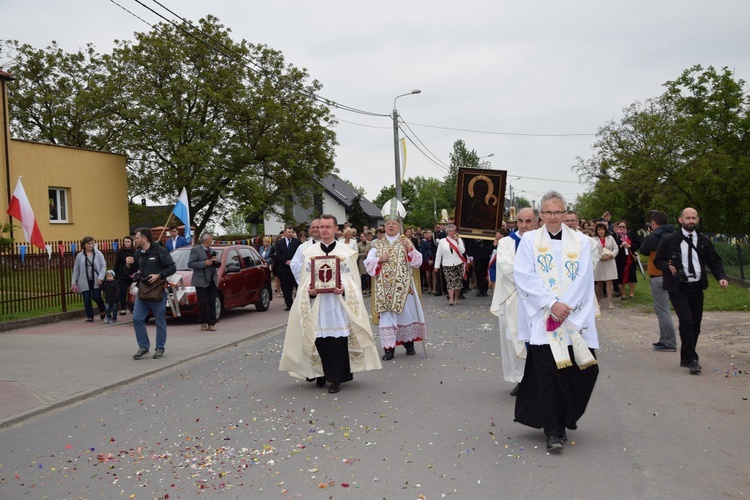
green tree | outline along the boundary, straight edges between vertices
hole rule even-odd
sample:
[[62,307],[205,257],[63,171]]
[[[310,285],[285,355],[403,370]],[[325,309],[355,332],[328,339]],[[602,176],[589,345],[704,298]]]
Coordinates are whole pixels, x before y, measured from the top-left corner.
[[14,79],[9,86],[9,109],[11,132],[14,137],[30,140],[85,148],[108,149],[111,130],[106,127],[108,115],[102,108],[92,105],[93,96],[97,94],[105,76],[105,70],[102,58],[89,43],[85,49],[72,53],[66,53],[54,42],[45,49],[36,49],[29,45],[12,40],[0,41],[0,67],[4,66]]
[[465,168],[480,168],[480,160],[475,150],[469,150],[464,141],[459,139],[454,142],[453,150],[450,154],[450,160],[449,171],[443,182],[442,189],[443,199],[450,214],[455,207],[458,175],[458,169],[462,167]]
[[666,91],[660,96],[625,108],[623,118],[618,122],[613,121],[600,128],[592,157],[579,160],[574,168],[584,180],[595,182],[590,196],[579,199],[582,213],[593,214],[608,208],[615,218],[622,218],[639,223],[645,220],[652,209],[660,209],[670,213],[678,212],[687,205],[699,210],[705,230],[716,232],[746,232],[750,223],[750,204],[745,187],[750,181],[750,103],[743,80],[736,80],[730,70],[695,66],[686,70],[676,80],[665,83]]
[[291,221],[294,202],[311,208],[317,180],[334,171],[335,134],[327,125],[334,121],[326,104],[316,94],[322,87],[304,71],[286,63],[281,53],[263,45],[232,41],[229,31],[210,15],[194,27],[185,21],[181,25],[157,24],[151,32],[135,34],[135,41],[118,41],[112,53],[100,56],[90,46],[80,53],[66,54],[54,44],[43,52],[12,42],[5,42],[3,55],[12,53],[13,69],[19,77],[11,97],[14,131],[19,137],[68,145],[113,150],[127,154],[130,197],[140,196],[172,204],[183,187],[187,190],[193,223],[200,233],[214,217],[217,221],[241,208],[247,212],[274,210],[285,220]]
[[[407,219],[409,214],[413,209],[413,205],[415,198],[415,189],[408,178],[402,182],[402,203],[407,212]],[[391,198],[395,197],[395,185],[392,185],[383,187],[378,195],[373,202],[378,208],[382,208]]]
[[120,137],[122,146],[134,160],[129,164],[131,189],[159,199],[175,197],[182,187],[186,189],[199,232],[212,217],[230,213],[239,206],[248,212],[279,206],[280,215],[291,222],[293,201],[311,207],[314,193],[309,188],[318,179],[333,172],[335,133],[324,125],[331,120],[328,108],[317,101],[314,94],[322,88],[318,81],[309,82],[306,72],[285,63],[282,54],[265,46],[233,41],[228,30],[213,16],[201,19],[197,28],[184,23],[179,28],[161,23],[152,32],[135,34],[135,42],[119,42],[112,55],[105,57],[110,76],[106,95],[110,98],[111,110],[123,132]]
[[409,180],[415,189],[415,197],[412,212],[406,216],[409,224],[417,227],[428,228],[433,228],[439,217],[440,211],[444,208],[448,206],[446,201],[444,200],[441,188],[443,183],[439,179],[429,178],[417,177]]
[[367,216],[363,209],[361,205],[361,194],[357,194],[352,200],[350,209],[351,211],[348,220],[354,228],[362,229],[368,222]]
[[520,196],[516,197],[515,198],[515,202],[516,208],[520,210],[522,208],[531,207],[531,203],[527,198]]
[[236,235],[249,233],[248,225],[246,222],[246,216],[239,212],[235,212],[224,217],[222,225],[226,234],[234,234]]

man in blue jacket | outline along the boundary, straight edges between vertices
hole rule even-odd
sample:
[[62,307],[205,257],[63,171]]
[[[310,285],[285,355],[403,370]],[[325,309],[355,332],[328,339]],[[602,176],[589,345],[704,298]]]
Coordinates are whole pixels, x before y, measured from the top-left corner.
[[169,227],[170,237],[167,241],[166,244],[167,251],[171,253],[173,251],[178,248],[190,245],[190,241],[186,238],[182,236],[179,236],[177,226],[173,225]]

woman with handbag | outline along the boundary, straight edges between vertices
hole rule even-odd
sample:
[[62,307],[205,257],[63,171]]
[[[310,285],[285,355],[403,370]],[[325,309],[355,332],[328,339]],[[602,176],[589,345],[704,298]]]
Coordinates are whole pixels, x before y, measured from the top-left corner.
[[87,322],[94,322],[94,315],[92,301],[96,302],[99,309],[101,321],[105,318],[105,306],[99,286],[103,281],[106,273],[106,262],[102,253],[94,247],[94,238],[90,236],[86,236],[81,241],[81,250],[76,257],[73,270],[71,284],[71,291],[75,293],[79,293],[83,296],[85,313]]

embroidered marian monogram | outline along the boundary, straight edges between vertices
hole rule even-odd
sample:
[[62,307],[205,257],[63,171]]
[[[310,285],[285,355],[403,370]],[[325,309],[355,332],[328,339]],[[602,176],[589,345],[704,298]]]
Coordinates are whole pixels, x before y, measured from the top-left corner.
[[[549,238],[546,228],[539,229],[535,236],[534,247],[537,265],[537,273],[555,297],[559,300],[578,275],[580,264],[579,258],[581,251],[581,243],[577,235],[566,226],[562,226],[563,236],[562,241],[563,269],[559,271],[553,263],[552,244]],[[575,331],[566,321],[561,323],[554,321],[552,317],[548,316],[547,334],[550,346],[558,369],[573,365],[568,354],[568,347],[569,343],[573,346],[576,362],[581,370],[597,363],[586,346],[579,332]],[[580,309],[580,303],[573,311]]]
[[579,267],[579,261],[565,261],[565,267],[568,277],[571,281],[575,279],[577,275]]
[[551,272],[552,268],[553,268],[552,263],[554,259],[552,255],[548,253],[544,253],[546,254],[541,254],[537,257],[537,261],[541,266],[543,272],[547,273]]

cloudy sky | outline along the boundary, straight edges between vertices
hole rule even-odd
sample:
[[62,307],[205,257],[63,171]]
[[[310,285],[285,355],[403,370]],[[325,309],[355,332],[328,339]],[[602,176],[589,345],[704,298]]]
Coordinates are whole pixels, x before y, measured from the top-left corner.
[[[210,13],[232,30],[234,38],[267,45],[281,51],[289,63],[305,68],[324,85],[321,96],[366,111],[390,114],[395,96],[420,88],[422,94],[400,97],[397,110],[412,130],[406,132],[438,158],[431,162],[409,143],[407,176],[444,177],[454,141],[460,138],[480,156],[488,156],[493,168],[507,171],[509,180],[517,194],[537,201],[545,191],[555,188],[571,200],[587,189],[571,169],[577,156],[589,157],[597,129],[611,119],[620,120],[622,107],[663,93],[663,84],[694,64],[731,68],[739,78],[750,80],[750,3],[746,0],[719,0],[715,2],[676,0],[613,2],[586,0],[555,0],[521,1],[493,0],[331,1],[160,0],[161,4],[193,22]],[[71,52],[92,41],[100,52],[110,52],[114,39],[132,39],[132,33],[152,29],[117,5],[121,5],[153,25],[161,19],[133,0],[1,0],[2,36],[42,48],[54,40]],[[338,110],[336,163],[342,177],[363,188],[372,200],[384,186],[394,183],[393,123],[389,117],[372,117]],[[154,0],[140,1],[171,18]]]

